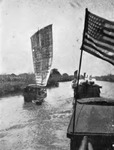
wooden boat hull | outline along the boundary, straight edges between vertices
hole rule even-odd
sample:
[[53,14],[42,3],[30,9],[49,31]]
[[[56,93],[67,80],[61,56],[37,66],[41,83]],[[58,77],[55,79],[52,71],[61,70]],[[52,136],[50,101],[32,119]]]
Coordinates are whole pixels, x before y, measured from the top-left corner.
[[47,93],[45,88],[38,87],[35,85],[29,85],[24,89],[23,94],[25,103],[26,102],[32,102],[34,100],[35,101],[36,100],[37,104],[39,101],[39,104],[42,103],[44,99],[47,95]]
[[79,84],[78,89],[78,93],[77,93],[76,89],[77,91],[77,86],[73,85],[74,93],[74,94],[78,94],[78,98],[78,99],[85,98],[96,97],[100,97],[100,88],[102,88],[102,87],[96,84],[92,84],[87,82],[88,83],[85,82],[81,84]]
[[31,101],[37,105],[41,105],[43,103],[43,99],[41,100],[33,100]]
[[48,88],[59,87],[59,82],[53,81],[54,80],[50,81],[50,79],[47,84],[47,86]]

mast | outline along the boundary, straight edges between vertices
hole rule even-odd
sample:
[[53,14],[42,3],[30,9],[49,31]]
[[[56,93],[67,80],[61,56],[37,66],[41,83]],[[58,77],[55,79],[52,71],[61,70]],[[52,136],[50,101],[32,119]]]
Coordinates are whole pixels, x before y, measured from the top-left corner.
[[[75,124],[76,110],[77,103],[78,95],[78,89],[79,85],[80,73],[81,69],[82,59],[83,49],[81,48],[80,47],[81,51],[79,64],[78,77],[76,89],[74,92],[74,97],[75,101],[74,105],[74,109],[73,122],[73,135],[75,131]],[[88,9],[86,7],[85,20],[84,29],[83,33],[83,37],[82,44],[84,41],[84,35],[86,28],[87,24],[86,23],[87,13]]]

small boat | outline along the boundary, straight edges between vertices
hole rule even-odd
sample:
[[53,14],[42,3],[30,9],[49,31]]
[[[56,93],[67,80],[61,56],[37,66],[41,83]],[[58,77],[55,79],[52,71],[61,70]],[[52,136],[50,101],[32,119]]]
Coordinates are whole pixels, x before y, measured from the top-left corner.
[[41,104],[46,96],[47,96],[46,88],[45,87],[43,88],[39,87],[35,84],[30,84],[24,88],[24,92],[23,93],[25,102],[31,102],[35,103],[36,101],[36,104]]
[[[92,80],[88,81],[90,80],[79,80],[78,91],[78,99],[85,98],[96,97],[100,97],[100,89],[103,87],[97,84],[94,84],[96,83]],[[76,93],[77,83],[74,83],[73,82],[72,87],[74,89],[74,93],[75,91]]]
[[47,87],[50,88],[59,87],[59,82],[51,80],[48,80]]
[[108,62],[113,65],[114,65],[114,51],[113,47],[114,43],[114,30],[112,30],[112,28],[114,29],[114,22],[110,21],[109,21],[94,14],[90,12],[86,8],[85,23],[83,35],[83,40],[82,42],[80,58],[78,75],[77,82],[75,86],[73,84],[74,92],[74,98],[73,111],[69,125],[67,131],[67,136],[70,140],[70,150],[83,150],[87,149],[96,150],[105,150],[103,149],[109,150],[107,149],[113,150],[114,148],[114,97],[113,99],[109,99],[102,97],[100,97],[100,90],[101,86],[94,84],[94,82],[83,82],[81,83],[79,82],[83,50],[99,58]]
[[74,80],[72,82],[72,87],[74,91],[75,94],[78,94],[78,99],[85,98],[96,97],[100,97],[100,88],[101,88],[103,87],[95,83],[96,80],[91,77],[91,75],[88,79],[88,75],[86,78],[86,73],[84,73],[84,75],[82,79],[79,79],[78,88],[78,93],[76,93],[77,91],[76,92],[77,88],[78,72],[77,69],[74,73]]
[[47,92],[46,89],[47,83],[50,73],[52,64],[53,52],[53,47],[52,30],[52,25],[49,25],[39,30],[31,37],[32,53],[33,58],[33,62],[35,77],[36,84],[32,84],[28,85],[24,88],[24,92],[23,93],[25,102],[31,102],[35,103],[39,105],[43,102],[45,97],[47,96]]

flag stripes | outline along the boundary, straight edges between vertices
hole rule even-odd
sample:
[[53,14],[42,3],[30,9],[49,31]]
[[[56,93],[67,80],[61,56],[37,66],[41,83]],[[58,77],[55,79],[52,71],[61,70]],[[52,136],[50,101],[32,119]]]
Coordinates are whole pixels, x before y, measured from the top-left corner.
[[106,61],[112,64],[113,66],[114,64],[114,62],[112,61],[108,58],[104,56],[100,53],[98,52],[94,52],[95,50],[87,46],[85,46],[85,51],[93,55]]
[[100,17],[93,14],[86,9],[85,30],[84,28],[83,42],[81,48],[81,49],[86,51],[91,54],[96,56],[104,60],[105,60],[114,65],[114,22],[112,22]]

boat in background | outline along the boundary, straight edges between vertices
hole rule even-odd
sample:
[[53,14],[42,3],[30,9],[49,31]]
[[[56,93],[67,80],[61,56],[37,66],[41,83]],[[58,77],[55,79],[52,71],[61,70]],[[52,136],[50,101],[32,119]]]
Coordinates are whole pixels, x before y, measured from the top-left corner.
[[[100,97],[100,89],[103,87],[97,84],[94,84],[96,83],[92,80],[79,80],[78,91],[78,99],[85,98],[96,97]],[[72,83],[72,87],[74,90],[74,92],[76,92],[77,84],[78,83]]]
[[[103,87],[99,85],[94,82],[97,81],[90,76],[88,79],[88,75],[86,78],[86,73],[84,73],[84,75],[82,79],[79,79],[78,90],[78,94],[77,92],[78,96],[78,99],[85,98],[96,97],[100,97],[100,89]],[[77,77],[78,79],[78,74],[76,73],[78,73],[77,69],[74,73],[74,80],[72,82],[72,87],[74,91],[75,94],[77,91],[76,92],[77,88],[77,79],[78,81]]]
[[52,64],[53,52],[53,46],[52,29],[52,25],[49,25],[39,30],[31,37],[32,53],[33,58],[33,62],[35,77],[36,84],[31,84],[24,88],[24,94],[23,92],[25,102],[32,102],[37,104],[41,104],[46,96],[47,96],[47,92],[46,90],[47,82],[49,77]]
[[35,84],[30,84],[24,88],[24,92],[23,93],[25,102],[31,102],[35,103],[39,105],[41,105],[44,99],[47,95],[46,89],[47,88],[43,87],[42,88],[38,86]]

